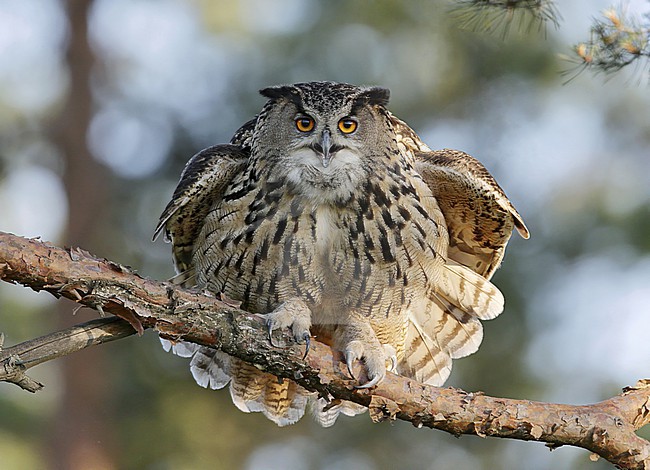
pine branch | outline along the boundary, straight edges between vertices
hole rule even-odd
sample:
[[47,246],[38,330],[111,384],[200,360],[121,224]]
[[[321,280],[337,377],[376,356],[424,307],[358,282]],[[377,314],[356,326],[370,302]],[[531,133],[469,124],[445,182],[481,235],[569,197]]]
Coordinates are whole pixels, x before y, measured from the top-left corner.
[[562,19],[553,0],[455,0],[452,4],[451,12],[462,28],[480,32],[493,33],[501,32],[505,38],[514,26],[521,33],[527,33],[533,30],[545,31],[546,25],[550,23],[557,29]]
[[[108,318],[78,326],[66,331],[49,335],[0,351],[0,363],[7,372],[0,375],[0,381],[21,382],[28,367],[80,349],[72,346],[56,354],[49,353],[78,335],[85,335],[89,344],[96,344],[130,335],[133,328],[141,334],[145,328],[152,328],[162,336],[174,340],[180,339],[218,348],[277,376],[292,379],[307,389],[329,398],[349,400],[369,407],[372,421],[400,419],[414,424],[442,430],[456,435],[469,434],[546,442],[552,448],[565,445],[582,447],[624,469],[650,469],[650,443],[636,435],[635,431],[650,422],[650,381],[642,381],[617,396],[593,405],[575,406],[491,397],[455,389],[428,386],[390,373],[379,386],[370,390],[355,389],[338,354],[314,340],[308,357],[302,360],[302,347],[275,348],[270,345],[262,320],[204,293],[179,288],[171,284],[142,278],[127,267],[95,257],[78,249],[62,249],[40,241],[0,232],[0,279],[71,299],[101,312],[110,313],[122,319],[111,324]],[[30,383],[26,388],[34,391],[35,385]]]
[[633,63],[641,61],[650,62],[650,16],[646,16],[645,21],[629,14],[621,9],[610,8],[602,12],[602,17],[595,19],[591,31],[591,36],[589,40],[575,45],[573,49],[574,55],[568,59],[576,63],[578,67],[574,74],[588,68],[596,71],[608,74],[615,73]]

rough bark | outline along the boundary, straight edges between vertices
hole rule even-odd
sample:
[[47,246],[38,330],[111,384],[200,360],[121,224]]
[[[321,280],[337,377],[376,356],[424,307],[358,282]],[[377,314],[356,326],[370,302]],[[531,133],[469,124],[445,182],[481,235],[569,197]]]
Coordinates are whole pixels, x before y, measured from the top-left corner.
[[[456,435],[469,434],[546,442],[551,447],[570,445],[585,448],[621,468],[634,469],[650,469],[650,443],[636,435],[635,431],[650,422],[650,381],[642,380],[619,395],[596,404],[578,406],[490,397],[457,389],[432,387],[392,373],[378,386],[370,390],[355,389],[339,356],[328,347],[314,340],[307,358],[303,360],[303,347],[276,348],[270,345],[261,319],[207,294],[183,289],[168,283],[142,278],[123,265],[96,258],[80,249],[62,249],[43,242],[0,232],[0,279],[68,298],[104,313],[110,313],[124,320],[111,323],[107,317],[94,325],[85,324],[79,327],[87,339],[115,335],[122,337],[137,330],[141,334],[145,328],[152,328],[162,336],[174,340],[180,339],[218,348],[280,377],[292,379],[304,387],[329,398],[350,400],[369,407],[373,421],[403,419],[419,427],[436,428]],[[0,351],[0,381],[10,381],[22,386],[26,368],[54,357],[47,348],[57,342],[50,335]],[[73,332],[65,331],[57,334],[69,342]],[[109,323],[117,330],[107,331]]]

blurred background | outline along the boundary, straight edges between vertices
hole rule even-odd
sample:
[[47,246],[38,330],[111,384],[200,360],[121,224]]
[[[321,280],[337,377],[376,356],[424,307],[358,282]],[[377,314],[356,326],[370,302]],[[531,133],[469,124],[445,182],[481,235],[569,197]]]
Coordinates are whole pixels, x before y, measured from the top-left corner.
[[[593,19],[609,6],[609,0],[575,0],[559,4],[560,28],[512,27],[508,34],[479,32],[463,28],[468,22],[449,12],[450,1],[200,0],[0,0],[0,230],[82,248],[133,268],[145,276],[163,280],[173,275],[169,245],[149,240],[187,160],[200,149],[226,140],[264,104],[256,90],[271,84],[313,80],[331,80],[388,86],[392,91],[391,110],[409,123],[432,148],[460,148],[481,160],[496,177],[528,224],[533,236],[526,242],[514,235],[503,266],[493,279],[507,297],[505,313],[485,324],[485,338],[478,354],[456,361],[448,385],[495,396],[580,404],[603,400],[650,374],[650,304],[650,98],[647,69],[631,67],[611,76],[577,72],[576,64],[561,58],[574,44],[588,40]],[[278,428],[259,414],[242,414],[230,402],[228,392],[203,390],[192,381],[186,360],[163,352],[155,334],[149,331],[142,338],[132,337],[39,366],[30,374],[47,387],[34,395],[0,382],[0,454],[3,468],[138,469],[242,468],[247,469],[377,469],[610,468],[606,462],[591,463],[587,451],[565,447],[551,452],[542,444],[464,436],[458,439],[439,431],[419,430],[404,422],[373,425],[367,415],[340,419],[333,428],[321,429],[307,417],[294,426]],[[8,346],[97,316],[85,308],[73,315],[75,304],[4,283],[0,287],[0,326]],[[650,2],[629,0],[626,11],[639,17],[650,10]]]

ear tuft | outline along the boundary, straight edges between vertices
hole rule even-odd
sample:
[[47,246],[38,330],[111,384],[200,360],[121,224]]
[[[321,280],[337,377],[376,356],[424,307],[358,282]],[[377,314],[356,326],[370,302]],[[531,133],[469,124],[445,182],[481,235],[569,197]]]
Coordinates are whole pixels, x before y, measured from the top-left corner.
[[352,104],[352,113],[355,114],[359,109],[361,107],[371,105],[369,106],[375,105],[384,107],[388,104],[390,95],[389,89],[380,87],[371,87],[362,90],[355,98]]
[[389,89],[380,87],[368,87],[370,88],[363,89],[355,98],[352,104],[352,114],[356,114],[361,107],[370,105],[371,106],[375,105],[384,107],[388,104],[390,95]]
[[363,92],[361,96],[365,97],[366,103],[372,105],[387,106],[390,96],[390,90],[386,88],[378,87],[372,87],[367,89]]
[[284,98],[290,100],[295,100],[299,95],[299,93],[295,86],[289,85],[279,85],[275,86],[269,87],[259,90],[260,94],[265,97],[271,99],[277,99]]

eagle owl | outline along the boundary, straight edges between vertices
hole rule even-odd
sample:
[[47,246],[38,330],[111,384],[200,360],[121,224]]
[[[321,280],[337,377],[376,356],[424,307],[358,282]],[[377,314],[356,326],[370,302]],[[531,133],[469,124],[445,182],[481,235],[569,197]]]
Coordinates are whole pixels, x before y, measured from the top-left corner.
[[[308,342],[311,335],[341,352],[351,372],[353,361],[362,360],[366,376],[357,387],[372,387],[384,379],[387,370],[433,385],[442,385],[450,374],[452,360],[476,352],[482,340],[482,320],[494,319],[504,308],[503,294],[488,280],[499,266],[513,229],[528,239],[525,223],[490,174],[478,161],[463,152],[445,149],[432,152],[407,125],[387,110],[388,89],[327,82],[312,82],[262,89],[261,94],[268,99],[258,116],[241,126],[229,144],[215,145],[198,153],[186,165],[172,199],[161,216],[156,233],[163,231],[173,245],[173,257],[182,282],[239,301],[244,310],[266,315],[269,331],[288,327],[297,342]],[[308,406],[322,426],[332,425],[339,413],[354,415],[364,410],[360,405],[344,402],[331,406],[288,379],[282,381],[242,361],[215,350],[186,343],[166,344],[178,354],[192,357],[191,370],[198,384],[215,389],[229,387],[234,404],[245,412],[260,412],[281,426],[300,420]]]

